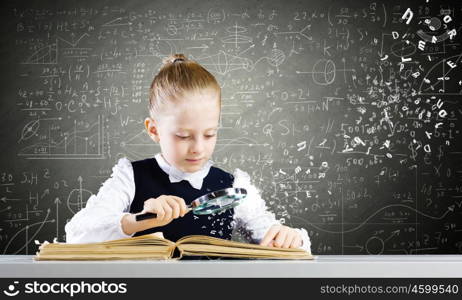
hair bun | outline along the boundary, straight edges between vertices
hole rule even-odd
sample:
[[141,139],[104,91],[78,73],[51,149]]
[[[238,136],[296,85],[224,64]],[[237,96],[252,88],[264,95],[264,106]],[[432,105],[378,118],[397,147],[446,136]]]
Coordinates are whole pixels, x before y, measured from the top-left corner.
[[184,56],[186,55],[183,54],[174,54],[169,56],[163,60],[163,64],[164,66],[169,64],[173,64],[177,62],[181,62],[189,60]]

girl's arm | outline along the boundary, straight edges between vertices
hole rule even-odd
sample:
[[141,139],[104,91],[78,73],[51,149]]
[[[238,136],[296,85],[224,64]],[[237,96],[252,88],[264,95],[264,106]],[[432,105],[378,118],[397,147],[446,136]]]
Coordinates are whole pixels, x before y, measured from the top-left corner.
[[[268,211],[267,207],[258,190],[251,182],[250,177],[246,172],[236,168],[234,175],[233,187],[245,188],[247,191],[247,196],[242,203],[234,208],[234,225],[238,227],[244,227],[245,231],[249,232],[251,239],[256,243],[260,242],[268,231],[273,225],[281,225],[272,212]],[[311,242],[306,230],[302,228],[298,229],[294,229],[299,233],[302,239],[302,245],[300,248],[305,250],[311,252]]]
[[70,221],[65,225],[66,239],[66,243],[84,243],[99,242],[130,237],[134,234],[128,235],[122,229],[121,222],[123,217],[129,213],[129,209],[135,193],[133,169],[130,161],[126,158],[121,158],[115,166],[113,167],[111,177],[106,180],[100,188],[97,195],[92,195],[88,200],[85,208],[76,213]]

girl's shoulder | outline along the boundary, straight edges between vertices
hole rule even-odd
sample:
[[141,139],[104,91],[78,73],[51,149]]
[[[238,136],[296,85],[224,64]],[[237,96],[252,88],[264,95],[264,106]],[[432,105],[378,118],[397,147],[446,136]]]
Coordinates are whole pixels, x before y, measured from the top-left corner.
[[152,170],[152,167],[156,165],[157,164],[156,159],[152,157],[138,160],[130,160],[126,157],[121,157],[114,166],[112,170],[113,172],[120,173],[120,172],[127,173],[133,173],[135,169],[136,170],[140,171],[141,170]]
[[138,160],[131,161],[124,157],[125,158],[122,158],[118,161],[122,160],[127,161],[131,164],[142,164],[151,163],[152,161],[156,161],[156,159],[154,157],[146,158]]
[[251,178],[249,174],[245,171],[238,168],[236,168],[233,172],[233,180],[234,178],[233,184],[239,186],[251,186],[252,184]]
[[126,157],[120,157],[117,162],[113,167],[112,169],[113,173],[123,171],[128,171],[132,170],[132,164],[130,160]]
[[104,185],[110,184],[111,185],[115,184],[117,186],[131,186],[133,179],[133,169],[130,161],[127,157],[119,158],[115,165],[112,168],[112,172],[110,176],[103,184]]

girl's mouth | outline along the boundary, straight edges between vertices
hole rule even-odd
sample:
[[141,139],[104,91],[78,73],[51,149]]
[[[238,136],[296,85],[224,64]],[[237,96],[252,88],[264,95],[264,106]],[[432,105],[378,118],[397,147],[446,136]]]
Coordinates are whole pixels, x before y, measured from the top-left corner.
[[201,161],[201,159],[194,160],[190,159],[186,159],[188,162],[193,163],[197,163]]

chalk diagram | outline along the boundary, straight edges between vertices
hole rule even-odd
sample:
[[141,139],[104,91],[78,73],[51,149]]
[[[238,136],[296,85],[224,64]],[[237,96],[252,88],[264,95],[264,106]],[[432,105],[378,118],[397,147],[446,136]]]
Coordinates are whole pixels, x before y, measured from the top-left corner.
[[306,34],[305,32],[309,30],[311,30],[311,24],[309,24],[305,26],[305,27],[298,31],[277,32],[274,32],[274,35],[298,35],[303,37],[309,41],[311,41],[313,40],[312,36]]
[[19,156],[29,159],[40,159],[44,158],[51,159],[84,159],[105,158],[105,152],[104,148],[105,138],[105,134],[103,118],[99,115],[97,121],[86,128],[79,128],[75,119],[72,131],[59,132],[57,139],[53,137],[51,131],[56,132],[56,126],[52,124],[46,128],[40,125],[46,121],[57,120],[61,121],[63,118],[36,119],[29,122],[24,126],[18,144],[31,139],[40,139],[39,131],[41,130],[43,135],[48,138],[44,141],[37,142],[20,150],[18,153]]
[[337,71],[343,71],[341,70],[337,70],[335,63],[329,59],[319,59],[314,65],[311,72],[296,71],[297,74],[311,74],[314,82],[319,85],[324,86],[332,84],[335,80],[336,74]]
[[214,55],[204,57],[196,59],[197,62],[203,65],[207,68],[209,68],[213,70],[220,75],[224,75],[230,72],[237,70],[243,69],[247,71],[252,71],[252,61],[249,59],[230,54],[223,51],[219,51],[219,53]]
[[406,40],[402,40],[392,44],[391,48],[391,52],[394,56],[399,57],[406,57],[411,56],[416,53],[416,46],[413,42]]
[[268,64],[276,68],[277,68],[281,65],[282,65],[286,58],[286,54],[281,50],[276,48],[272,48],[268,56],[263,56],[261,57],[246,70],[249,71],[253,71],[258,63],[263,60],[266,60]]
[[[47,223],[54,223],[57,221],[54,219],[49,219],[51,211],[48,207],[47,213],[43,220],[35,223],[29,224],[25,226],[19,230],[11,237],[3,250],[3,254],[16,254],[20,253],[23,249],[28,247],[29,243],[34,239],[44,226]],[[14,252],[11,252],[15,250],[10,250],[10,247],[15,239],[25,239],[24,245]],[[31,236],[30,230],[33,231]],[[28,251],[25,252],[28,253]]]
[[[428,94],[426,95],[440,94],[444,93],[444,95],[461,95],[461,87],[460,83],[451,85],[446,84],[446,82],[453,78],[460,81],[462,77],[460,73],[460,68],[452,68],[450,64],[461,65],[462,52],[461,54],[452,56],[447,58],[444,58],[432,66],[427,72],[423,78],[420,84],[419,89],[420,94]],[[460,88],[454,90],[450,90],[457,86]]]
[[[356,231],[360,229],[367,224],[374,224],[369,221],[384,211],[391,208],[399,208],[409,210],[414,212],[414,213],[433,220],[441,220],[445,218],[455,210],[455,205],[452,205],[447,208],[446,211],[439,216],[435,216],[429,215],[408,205],[400,204],[392,204],[383,207],[377,210],[373,213],[368,216],[365,220],[359,223],[351,223],[354,224],[359,224],[349,229],[339,230],[331,230],[325,229],[303,218],[296,216],[292,216],[292,218],[296,219],[302,223],[312,227],[319,231],[334,234],[342,234],[351,233]],[[376,236],[372,236],[366,241],[365,245],[366,251],[370,254],[379,254],[383,253],[385,242],[388,241]],[[376,248],[377,244],[383,244],[378,248],[382,250],[371,250],[372,248]],[[399,225],[399,223],[391,223],[388,225],[392,226]]]
[[286,55],[285,54],[282,50],[278,49],[272,49],[270,54],[268,58],[267,56],[266,58],[271,66],[277,67],[281,65],[284,61],[286,59]]
[[53,65],[58,63],[58,43],[57,38],[54,43],[44,46],[40,48],[34,52],[28,57],[26,59],[22,64],[51,64]]
[[234,26],[225,28],[227,29],[225,30],[232,35],[230,35],[226,36],[221,39],[221,42],[225,44],[234,44],[236,49],[239,45],[252,43],[253,39],[249,36],[244,35],[242,34],[248,31],[245,27],[239,26],[238,27],[237,22]]
[[[44,46],[40,48],[27,57],[21,64],[30,64],[34,65],[39,64],[53,64],[51,65],[58,64],[58,40],[72,47],[62,48],[66,51],[66,55],[69,56],[75,57],[76,53],[73,52],[78,51],[83,51],[87,54],[89,48],[78,48],[77,45],[85,38],[91,36],[87,33],[83,33],[80,37],[76,39],[74,33],[70,33],[71,41],[70,41],[59,36],[56,37],[53,43]],[[85,55],[80,54],[80,56],[85,57]]]
[[140,130],[139,132],[125,141],[120,142],[120,146],[124,152],[130,155],[134,159],[141,159],[146,157],[146,153],[153,153],[153,148],[160,149],[158,144],[153,142],[147,134],[145,130]]
[[128,21],[128,17],[118,17],[101,25],[103,27],[111,27],[124,26],[128,26],[132,25],[132,22]]
[[[62,203],[60,199],[56,198],[53,202],[55,218],[52,218],[52,208],[47,208],[46,213],[43,220],[30,224],[28,224],[17,231],[8,241],[3,250],[3,254],[16,254],[20,253],[25,249],[25,253],[29,254],[28,246],[41,231],[47,223],[55,223],[56,237],[59,237],[59,213]],[[78,187],[71,190],[67,196],[65,203],[70,212],[74,214],[81,210],[86,205],[86,201],[83,199],[88,199],[93,194],[90,190],[83,188],[83,179],[80,175],[77,179],[78,181]],[[25,218],[20,219],[4,220],[6,222],[25,222],[30,221],[30,214],[33,213],[42,212],[42,210],[35,210],[29,211],[26,205]],[[21,247],[15,250],[10,249],[16,240],[24,241]]]
[[74,58],[79,60],[88,58],[93,48],[89,47],[78,47],[78,44],[85,38],[91,37],[88,33],[82,34],[77,40],[74,33],[70,33],[71,41],[70,41],[59,36],[57,37],[63,45],[60,49],[60,54],[61,52],[62,57],[67,58],[74,59]]
[[92,194],[92,192],[84,188],[83,187],[83,179],[80,175],[78,178],[79,187],[71,190],[66,199],[66,205],[69,210],[70,211],[74,214],[75,214],[83,208],[85,207],[86,203],[87,202],[83,200],[85,199],[89,199],[89,198]]

